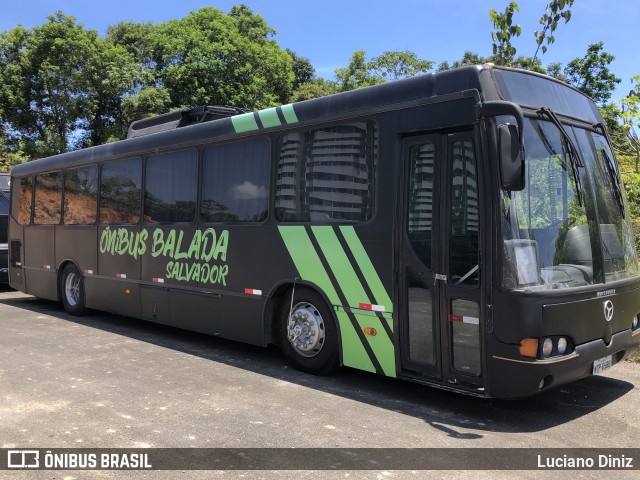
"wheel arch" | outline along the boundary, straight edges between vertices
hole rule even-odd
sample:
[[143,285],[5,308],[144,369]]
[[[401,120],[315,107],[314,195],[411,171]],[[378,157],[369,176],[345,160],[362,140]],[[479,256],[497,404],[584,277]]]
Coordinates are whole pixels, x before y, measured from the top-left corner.
[[64,270],[67,265],[71,264],[75,266],[82,275],[82,270],[75,260],[70,258],[66,258],[61,261],[58,266],[57,271],[57,280],[56,278],[57,286],[56,291],[57,297],[57,301],[62,301],[62,294],[61,290],[62,286],[62,275]]
[[316,284],[312,282],[296,279],[288,279],[280,282],[274,286],[268,294],[263,313],[265,337],[265,345],[273,344],[278,346],[278,315],[281,309],[284,305],[285,300],[294,287],[308,289],[313,291],[322,297],[332,314],[332,320],[336,328],[339,362],[341,367],[343,364],[343,355],[340,325],[335,312],[335,307],[329,299],[325,292]]

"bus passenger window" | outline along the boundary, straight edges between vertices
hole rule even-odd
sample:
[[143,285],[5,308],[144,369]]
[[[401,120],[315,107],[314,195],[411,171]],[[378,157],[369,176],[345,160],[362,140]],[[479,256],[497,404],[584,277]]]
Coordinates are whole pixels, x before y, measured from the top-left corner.
[[377,152],[377,125],[373,122],[359,122],[350,124],[331,126],[306,131],[287,134],[280,140],[276,192],[276,218],[281,221],[290,222],[313,222],[318,223],[341,222],[348,223],[361,222],[370,219],[373,213]]
[[19,185],[13,189],[12,216],[22,225],[27,225],[31,223],[32,203],[32,177],[25,177],[23,178],[15,179],[15,184]]
[[98,180],[98,171],[97,166],[91,166],[74,169],[70,169],[65,172],[64,189],[64,223],[70,225],[91,225],[96,222],[97,212]]
[[260,222],[267,219],[271,162],[270,143],[266,137],[243,142],[209,147],[204,151],[202,190],[201,219],[205,222]]
[[61,215],[62,179],[61,171],[38,174],[36,177],[34,220],[34,224],[49,225],[55,225],[60,223]]
[[148,157],[146,165],[145,196],[144,218],[146,222],[190,222],[195,221],[198,165],[196,149],[179,152],[174,152]]
[[140,218],[141,202],[141,158],[137,158],[107,163],[102,166],[102,174],[100,186],[100,224],[137,224]]

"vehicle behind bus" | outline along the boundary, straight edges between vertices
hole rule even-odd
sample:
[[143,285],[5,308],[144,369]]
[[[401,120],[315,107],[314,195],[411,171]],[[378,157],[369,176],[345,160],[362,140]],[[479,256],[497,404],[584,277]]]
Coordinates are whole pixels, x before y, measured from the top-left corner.
[[10,179],[10,173],[0,173],[0,283],[8,283],[8,225],[9,207]]

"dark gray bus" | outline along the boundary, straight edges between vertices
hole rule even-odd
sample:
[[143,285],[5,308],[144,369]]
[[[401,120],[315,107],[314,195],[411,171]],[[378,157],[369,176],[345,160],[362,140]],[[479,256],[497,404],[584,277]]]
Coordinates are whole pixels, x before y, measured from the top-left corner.
[[90,307],[258,345],[279,344],[290,363],[305,371],[324,375],[341,365],[481,396],[512,398],[528,396],[603,371],[620,361],[639,346],[640,280],[629,218],[616,160],[596,105],[577,90],[546,76],[487,65],[431,74],[252,113],[229,107],[200,107],[133,123],[127,140],[23,164],[12,169],[12,207],[9,230],[11,286],[36,296],[61,301],[68,313],[82,315]]

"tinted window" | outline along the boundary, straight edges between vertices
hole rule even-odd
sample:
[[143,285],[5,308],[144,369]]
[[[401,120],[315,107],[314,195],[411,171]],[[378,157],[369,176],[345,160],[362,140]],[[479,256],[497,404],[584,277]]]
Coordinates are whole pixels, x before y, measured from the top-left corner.
[[61,218],[62,172],[51,172],[42,174],[36,176],[35,200],[34,219],[34,224],[59,224]]
[[10,188],[10,175],[8,174],[0,174],[0,191],[7,192],[9,192]]
[[0,193],[0,215],[8,215],[9,211],[9,204],[8,200],[1,191]]
[[29,224],[31,220],[32,200],[32,177],[26,177],[24,178],[15,179],[16,184],[13,190],[12,215],[21,225],[25,225]]
[[190,222],[195,220],[197,185],[197,152],[192,150],[152,156],[146,162],[145,221],[150,222]]
[[478,240],[479,222],[478,184],[473,143],[469,140],[455,141],[451,147],[452,171],[451,224],[449,241],[450,261],[450,281],[458,285],[473,285],[479,282]]
[[138,223],[140,217],[141,203],[141,159],[137,158],[109,163],[102,166],[102,174],[100,186],[100,224],[115,224]]
[[359,122],[287,134],[281,139],[279,151],[276,197],[276,218],[282,221],[309,221],[322,223],[335,221],[354,222],[364,221],[371,217],[374,205],[375,170],[377,158],[377,130],[374,122]]
[[429,142],[410,146],[408,151],[410,164],[409,175],[409,188],[407,228],[409,240],[420,259],[427,267],[431,267],[431,241],[433,221],[433,205],[434,173],[436,146],[433,142]]
[[65,172],[64,206],[64,224],[94,224],[96,220],[97,212],[98,178],[98,171],[97,166],[92,166],[75,169],[70,169]]
[[502,98],[521,104],[536,107],[544,106],[553,109],[554,111],[579,118],[585,118],[595,123],[601,120],[594,103],[590,99],[579,92],[561,83],[531,74],[502,70],[495,70],[495,76],[500,89]]
[[7,198],[0,191],[0,243],[7,243],[8,225],[8,218],[9,206]]
[[270,151],[268,139],[262,138],[255,140],[206,148],[204,155],[201,216],[204,222],[256,222],[266,219],[268,208],[270,165]]

